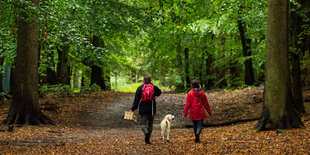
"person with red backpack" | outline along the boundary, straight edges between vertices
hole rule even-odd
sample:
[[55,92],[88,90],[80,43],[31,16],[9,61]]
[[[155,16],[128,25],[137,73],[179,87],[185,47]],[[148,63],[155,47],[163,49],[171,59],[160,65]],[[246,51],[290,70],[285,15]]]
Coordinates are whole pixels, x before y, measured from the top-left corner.
[[150,144],[150,139],[153,127],[153,124],[154,116],[156,113],[156,103],[155,96],[160,96],[161,94],[161,90],[156,86],[151,83],[151,79],[149,76],[145,76],[144,79],[144,84],[143,84],[137,88],[133,105],[132,106],[131,111],[135,111],[138,107],[139,105],[140,124],[143,132],[145,136],[145,142],[146,144]]
[[192,89],[188,92],[184,109],[184,117],[187,117],[188,111],[190,111],[189,113],[189,117],[192,121],[193,122],[193,126],[195,137],[195,142],[200,142],[200,138],[199,138],[201,131],[202,133],[203,125],[203,121],[206,117],[206,114],[204,109],[204,107],[210,116],[212,115],[212,114],[211,110],[210,110],[207,98],[203,90],[199,88],[199,82],[196,80],[192,80],[191,85],[192,85]]

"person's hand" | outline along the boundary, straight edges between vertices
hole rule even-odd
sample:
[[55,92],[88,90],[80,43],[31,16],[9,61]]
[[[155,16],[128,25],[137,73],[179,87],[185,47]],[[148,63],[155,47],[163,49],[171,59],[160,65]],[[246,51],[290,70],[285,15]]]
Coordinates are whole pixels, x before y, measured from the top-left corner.
[[130,112],[133,112],[131,109]]

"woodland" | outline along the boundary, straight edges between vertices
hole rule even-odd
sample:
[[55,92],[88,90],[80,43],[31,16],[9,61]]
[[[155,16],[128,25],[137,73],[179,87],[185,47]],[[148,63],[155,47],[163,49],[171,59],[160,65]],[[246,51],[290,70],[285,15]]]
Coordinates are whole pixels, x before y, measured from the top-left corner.
[[[0,154],[161,154],[310,154],[310,149],[310,17],[310,1],[305,0],[105,0],[0,0]],[[144,144],[143,137],[139,124],[123,119],[125,111],[130,110],[137,87],[142,85],[144,75],[149,75],[153,81],[164,93],[156,99],[158,111],[154,121],[154,132],[151,145]],[[203,121],[204,128],[201,143],[194,143],[191,120],[182,116],[187,93],[191,88],[190,84],[193,79],[200,81],[200,86],[206,93],[213,115]],[[170,143],[161,141],[159,122],[169,113],[177,116],[172,125]]]

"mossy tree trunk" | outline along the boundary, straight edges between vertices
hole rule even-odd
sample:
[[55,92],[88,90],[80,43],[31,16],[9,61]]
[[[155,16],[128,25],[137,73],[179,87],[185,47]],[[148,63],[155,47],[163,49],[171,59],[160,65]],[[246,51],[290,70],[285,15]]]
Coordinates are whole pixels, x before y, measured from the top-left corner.
[[260,132],[262,130],[275,129],[304,128],[304,126],[297,111],[294,106],[294,101],[292,95],[289,67],[288,36],[288,20],[289,4],[289,0],[268,0],[268,9],[267,32],[267,38],[266,69],[266,75],[264,95],[264,104],[262,114],[260,119],[255,126]]
[[[14,80],[14,88],[12,100],[9,110],[8,116],[6,120],[4,120],[3,124],[29,124],[33,125],[42,124],[53,124],[53,121],[42,113],[39,106],[38,99],[38,77],[39,79],[38,70],[38,54],[39,40],[38,42],[39,32],[36,27],[38,23],[34,23],[39,19],[34,18],[30,23],[25,21],[28,17],[27,12],[21,12],[19,16],[18,27],[17,49],[16,66]],[[39,0],[32,0],[33,3],[37,5],[39,4]]]

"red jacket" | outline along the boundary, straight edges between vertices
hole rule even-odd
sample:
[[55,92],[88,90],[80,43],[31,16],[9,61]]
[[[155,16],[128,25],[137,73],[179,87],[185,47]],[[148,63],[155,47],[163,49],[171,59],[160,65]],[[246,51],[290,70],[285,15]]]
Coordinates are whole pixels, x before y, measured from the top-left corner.
[[[205,108],[210,116],[212,114],[210,109],[209,106],[207,98],[203,90],[201,90],[198,92],[196,92],[193,88],[192,90],[188,92],[185,106],[184,111],[184,117],[187,117],[188,110],[190,111],[189,116],[190,119],[195,120],[202,120],[206,118],[206,114],[204,109]],[[203,105],[198,97],[198,96],[200,97],[203,103]],[[203,106],[204,104],[204,107]]]

